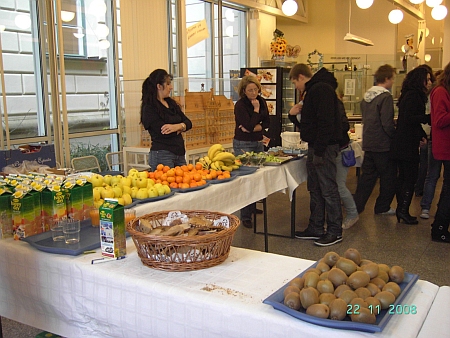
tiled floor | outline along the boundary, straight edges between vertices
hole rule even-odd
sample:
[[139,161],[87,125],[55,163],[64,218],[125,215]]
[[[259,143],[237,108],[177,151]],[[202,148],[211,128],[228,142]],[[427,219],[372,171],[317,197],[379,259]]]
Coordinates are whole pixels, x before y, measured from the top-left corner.
[[[449,244],[432,242],[430,236],[430,227],[433,217],[428,220],[419,219],[419,225],[398,224],[395,216],[386,216],[374,215],[373,206],[378,193],[377,186],[357,224],[344,232],[342,242],[329,247],[317,247],[310,241],[273,236],[269,236],[269,253],[299,257],[316,261],[329,251],[334,251],[341,254],[349,247],[358,249],[363,257],[381,263],[403,266],[406,271],[417,274],[423,279],[439,285],[450,285],[450,273],[446,264],[450,261],[450,248]],[[284,235],[290,235],[290,203],[286,194],[276,193],[267,198],[269,232]],[[240,227],[237,231],[232,246],[264,251],[264,236],[260,234],[255,234],[252,229]],[[296,224],[297,230],[303,230],[307,225],[309,214],[309,196],[304,183],[296,190],[297,202],[297,215]],[[3,338],[31,338],[41,331],[3,318]],[[412,215],[420,215],[420,198],[414,196],[410,210]],[[353,193],[355,191],[357,179],[354,170],[350,170],[348,180],[348,186]],[[441,181],[439,181],[438,187],[430,214],[434,215],[440,191]],[[258,215],[258,232],[263,230],[262,216]],[[396,207],[395,199],[391,207]]]

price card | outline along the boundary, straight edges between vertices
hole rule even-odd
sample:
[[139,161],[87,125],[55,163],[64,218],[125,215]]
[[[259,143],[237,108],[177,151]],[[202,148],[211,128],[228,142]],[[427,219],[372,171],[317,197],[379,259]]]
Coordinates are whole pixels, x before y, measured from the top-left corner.
[[188,223],[188,218],[186,215],[181,213],[181,211],[172,211],[168,213],[168,215],[165,219],[162,224],[164,226],[170,226],[173,221],[177,219],[181,219],[181,223]]
[[227,216],[223,216],[218,219],[214,221],[214,226],[222,226],[228,228],[230,227],[230,222],[228,217]]

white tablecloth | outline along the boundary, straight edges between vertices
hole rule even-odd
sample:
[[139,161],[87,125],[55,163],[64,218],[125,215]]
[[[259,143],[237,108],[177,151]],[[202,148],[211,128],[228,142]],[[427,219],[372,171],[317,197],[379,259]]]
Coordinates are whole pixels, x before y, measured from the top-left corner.
[[418,338],[427,338],[434,337],[432,338],[449,337],[450,335],[450,286],[441,286],[439,290],[432,305],[430,310],[429,310],[426,322],[423,325],[421,329]]
[[262,303],[264,299],[312,264],[312,261],[232,247],[229,258],[221,265],[207,269],[189,272],[165,272],[152,269],[142,265],[131,238],[127,242],[127,259],[92,265],[90,260],[99,257],[99,253],[74,257],[47,253],[36,250],[26,243],[9,239],[0,241],[0,315],[32,326],[68,337],[266,337],[270,338],[279,337],[416,337],[424,321],[428,320],[427,314],[438,291],[438,286],[420,279],[402,303],[416,305],[418,311],[416,315],[394,315],[382,333],[375,334],[326,328],[303,322]]

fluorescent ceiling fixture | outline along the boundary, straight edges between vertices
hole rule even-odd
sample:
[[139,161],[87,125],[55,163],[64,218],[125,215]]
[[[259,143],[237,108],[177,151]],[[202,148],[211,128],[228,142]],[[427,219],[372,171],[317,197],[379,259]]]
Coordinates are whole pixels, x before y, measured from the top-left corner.
[[229,9],[227,9],[225,13],[226,20],[228,20],[230,22],[234,22],[234,15],[233,10]]
[[356,0],[356,4],[359,8],[364,9],[366,9],[372,6],[373,2],[373,0]]
[[352,42],[366,46],[373,46],[374,44],[371,40],[357,36],[353,34],[349,33],[347,33],[344,38],[345,41]]
[[106,49],[110,47],[110,42],[108,40],[102,39],[103,40],[99,40],[99,48],[102,49]]
[[26,29],[30,28],[31,24],[31,20],[29,15],[25,14],[20,14],[15,17],[14,21],[17,27],[18,27],[25,30]]
[[429,54],[425,54],[424,58],[426,62],[429,62],[431,59],[431,55]]
[[420,4],[425,1],[423,0],[408,0],[413,4]]
[[292,16],[297,12],[298,8],[298,4],[293,0],[286,0],[282,5],[282,12],[287,16]]
[[432,7],[433,8],[441,4],[443,0],[426,0],[426,4],[428,7]]
[[447,12],[448,12],[446,7],[442,5],[438,5],[432,9],[431,14],[432,18],[436,20],[442,20],[447,16]]
[[70,22],[75,17],[75,13],[70,11],[61,11],[61,20],[65,22]]
[[402,11],[398,9],[395,9],[391,11],[388,16],[389,21],[393,24],[397,24],[401,22],[403,19],[403,13]]
[[231,38],[233,37],[233,26],[228,26],[225,31],[227,36]]

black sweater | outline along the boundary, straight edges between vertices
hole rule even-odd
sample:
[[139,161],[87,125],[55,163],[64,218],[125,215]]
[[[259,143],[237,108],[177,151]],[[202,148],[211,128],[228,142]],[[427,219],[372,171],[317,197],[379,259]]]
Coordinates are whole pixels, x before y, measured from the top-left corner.
[[[176,155],[181,156],[185,154],[184,140],[181,133],[174,132],[170,134],[161,134],[161,127],[165,124],[173,124],[184,123],[186,126],[186,131],[192,128],[192,123],[182,111],[177,102],[170,98],[165,98],[166,102],[170,105],[167,109],[162,103],[158,101],[159,107],[156,107],[147,105],[143,107],[143,111],[142,122],[144,127],[149,133],[151,137],[151,150],[157,151],[160,150],[168,150]],[[159,112],[161,112],[161,117],[159,113]]]
[[[260,104],[259,113],[254,112],[254,108],[250,100],[246,96],[238,100],[235,105],[234,110],[236,126],[235,129],[235,134],[234,139],[242,141],[261,141],[263,138],[263,133],[266,128],[269,128],[269,123],[270,123],[268,110],[266,102],[260,95],[257,98]],[[253,132],[254,127],[258,124],[261,124],[262,128],[262,131]],[[247,130],[251,132],[249,133],[245,132],[240,129],[239,126],[243,126]]]

